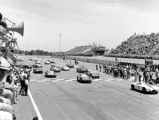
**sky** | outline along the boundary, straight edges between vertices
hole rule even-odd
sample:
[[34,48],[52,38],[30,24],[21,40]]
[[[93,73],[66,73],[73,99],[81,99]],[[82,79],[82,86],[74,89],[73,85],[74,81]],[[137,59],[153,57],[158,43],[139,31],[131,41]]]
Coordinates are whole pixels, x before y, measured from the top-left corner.
[[87,45],[91,44],[94,42],[102,45],[108,48],[115,48],[119,45],[129,37],[135,33],[140,34],[149,34],[153,32],[155,33],[159,32],[159,0],[2,0],[0,6],[0,12],[6,17],[10,20],[18,24],[24,21],[24,36],[22,37],[16,33],[15,38],[19,38],[17,41],[21,49],[29,50],[34,49],[40,49],[49,51],[56,52],[60,51],[60,39],[59,35],[61,32],[61,51],[68,51],[76,46]]

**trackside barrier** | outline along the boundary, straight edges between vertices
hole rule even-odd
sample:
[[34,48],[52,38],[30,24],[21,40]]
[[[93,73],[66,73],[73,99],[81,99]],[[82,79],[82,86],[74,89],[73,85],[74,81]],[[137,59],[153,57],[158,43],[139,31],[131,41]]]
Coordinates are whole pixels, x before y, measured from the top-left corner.
[[[104,64],[112,64],[112,65],[117,63],[118,62],[122,62],[134,64],[139,64],[144,65],[145,63],[145,59],[141,59],[127,58],[117,58],[117,62],[115,59],[115,57],[111,57],[97,56],[88,57],[86,56],[66,56],[66,59],[72,59],[76,58],[76,60],[80,61],[93,63]],[[153,60],[153,64],[155,65],[159,65],[159,60]],[[53,56],[57,58],[59,57],[57,56]]]

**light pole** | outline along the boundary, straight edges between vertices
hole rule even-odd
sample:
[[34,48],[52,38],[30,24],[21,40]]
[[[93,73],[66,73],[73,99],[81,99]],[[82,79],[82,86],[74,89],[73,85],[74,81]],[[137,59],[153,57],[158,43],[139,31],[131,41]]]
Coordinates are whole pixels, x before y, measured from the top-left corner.
[[60,60],[61,62],[61,32],[59,35],[59,50]]

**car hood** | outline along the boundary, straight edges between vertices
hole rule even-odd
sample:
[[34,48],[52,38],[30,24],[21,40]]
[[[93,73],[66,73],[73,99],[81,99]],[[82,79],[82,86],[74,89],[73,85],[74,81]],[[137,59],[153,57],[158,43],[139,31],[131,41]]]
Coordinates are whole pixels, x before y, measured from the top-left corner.
[[54,75],[54,72],[53,71],[49,71],[45,73],[49,75]]
[[88,75],[84,74],[83,74],[80,76],[84,79],[89,79]]
[[141,86],[146,88],[147,89],[159,91],[159,87],[156,85],[152,85],[144,83],[141,83]]
[[70,69],[67,67],[63,67],[63,69]]

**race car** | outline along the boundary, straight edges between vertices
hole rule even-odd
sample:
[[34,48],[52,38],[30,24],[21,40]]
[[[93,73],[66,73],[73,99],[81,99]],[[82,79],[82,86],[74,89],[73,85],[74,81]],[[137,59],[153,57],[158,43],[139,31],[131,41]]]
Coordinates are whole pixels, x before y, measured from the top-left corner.
[[83,66],[80,66],[75,70],[79,73],[85,73],[89,71],[88,69]]
[[28,60],[33,61],[33,59],[31,58]]
[[50,61],[46,61],[45,64],[50,64]]
[[37,64],[36,65],[32,67],[35,67],[33,69],[33,73],[43,73],[43,70],[41,65]]
[[53,67],[49,70],[53,70],[55,72],[60,72],[61,71],[59,67]]
[[151,84],[153,85],[143,82],[133,82],[131,85],[131,89],[133,90],[137,90],[142,92],[145,93],[150,93],[157,94],[159,90],[159,87],[155,85]]
[[89,73],[93,80],[94,79],[99,79],[100,77],[98,72],[91,72]]
[[55,75],[54,71],[46,71],[45,73],[45,77],[50,77],[55,78],[56,77],[56,73]]
[[60,69],[64,71],[69,71],[71,69],[69,67],[65,66],[64,66]]
[[24,71],[31,71],[32,67],[31,65],[26,65],[28,64],[20,66],[24,69],[26,70]]
[[35,64],[41,64],[40,61],[41,60],[37,60],[36,59]]
[[90,83],[92,82],[92,77],[84,73],[81,73],[83,74],[79,74],[77,77],[77,81],[79,82]]
[[56,63],[51,59],[47,60],[51,63]]
[[70,63],[71,64],[66,64],[66,66],[70,68],[74,68],[74,65]]

